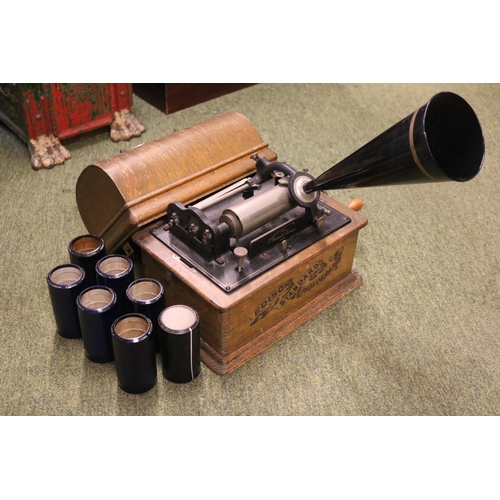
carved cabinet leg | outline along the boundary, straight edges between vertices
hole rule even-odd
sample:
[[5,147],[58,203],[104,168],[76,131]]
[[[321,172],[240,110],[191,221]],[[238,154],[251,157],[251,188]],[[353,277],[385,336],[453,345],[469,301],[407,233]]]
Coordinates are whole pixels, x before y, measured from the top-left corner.
[[140,123],[133,113],[131,113],[127,108],[114,113],[114,118],[111,126],[110,139],[116,142],[126,140],[128,140],[133,137],[138,137],[145,131],[145,127]]
[[71,158],[71,153],[60,143],[59,139],[50,134],[51,135],[42,135],[34,139],[30,139],[29,147],[31,154],[31,164],[34,169],[50,168],[56,165],[63,164],[67,159]]

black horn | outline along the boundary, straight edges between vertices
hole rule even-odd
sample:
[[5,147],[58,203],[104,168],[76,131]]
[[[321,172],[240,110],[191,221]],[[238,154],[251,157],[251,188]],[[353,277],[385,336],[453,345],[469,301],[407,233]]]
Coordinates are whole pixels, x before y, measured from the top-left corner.
[[304,186],[304,191],[309,192],[332,189],[430,182],[453,181],[467,181],[475,177],[481,168],[485,150],[483,135],[479,121],[473,109],[462,97],[450,92],[441,92],[432,97],[426,104],[375,138],[355,152]]

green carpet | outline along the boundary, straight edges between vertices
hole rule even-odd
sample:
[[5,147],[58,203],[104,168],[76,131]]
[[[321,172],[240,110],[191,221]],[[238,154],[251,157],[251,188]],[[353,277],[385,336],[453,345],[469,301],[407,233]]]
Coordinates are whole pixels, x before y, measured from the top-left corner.
[[[0,125],[1,282],[0,415],[498,415],[500,411],[500,235],[498,224],[500,213],[500,121],[500,84],[285,84],[261,84],[167,116],[135,96],[135,114],[148,130],[142,136],[125,143],[112,143],[108,131],[67,144],[73,158],[51,170],[32,171],[27,146],[4,125]],[[229,376],[220,377],[202,365],[201,375],[192,383],[177,386],[162,377],[160,363],[157,386],[144,395],[129,395],[118,388],[114,363],[98,365],[85,359],[82,340],[66,340],[57,335],[45,278],[51,267],[68,261],[67,246],[71,238],[86,232],[76,207],[75,186],[79,174],[88,164],[117,154],[119,150],[152,140],[229,110],[245,114],[281,159],[316,176],[425,103],[432,95],[445,89],[457,92],[473,106],[482,124],[487,153],[481,174],[467,184],[451,183],[330,191],[330,195],[344,203],[355,197],[363,198],[369,225],[361,230],[354,267],[363,277],[363,285]]]

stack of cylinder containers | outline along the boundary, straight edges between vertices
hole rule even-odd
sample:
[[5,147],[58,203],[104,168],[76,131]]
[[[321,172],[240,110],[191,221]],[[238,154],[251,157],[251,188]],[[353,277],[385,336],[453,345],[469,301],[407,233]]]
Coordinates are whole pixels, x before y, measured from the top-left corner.
[[185,383],[195,379],[200,373],[199,315],[190,306],[178,305],[166,307],[165,292],[160,282],[151,278],[135,278],[133,261],[129,257],[119,254],[106,254],[104,241],[98,235],[86,234],[74,238],[68,245],[70,263],[55,266],[46,277],[57,330],[60,336],[69,339],[82,338],[86,357],[93,362],[100,363],[115,362],[118,385],[125,392],[137,394],[147,392],[157,384],[156,354],[161,354],[163,376],[171,382]]

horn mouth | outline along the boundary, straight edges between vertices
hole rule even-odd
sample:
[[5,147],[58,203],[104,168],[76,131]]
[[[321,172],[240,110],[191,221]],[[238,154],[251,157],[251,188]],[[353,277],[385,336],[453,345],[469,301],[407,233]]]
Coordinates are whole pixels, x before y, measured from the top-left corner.
[[479,121],[472,107],[461,97],[451,92],[443,92],[434,96],[427,104],[424,116],[424,132],[430,154],[443,173],[451,180],[462,182],[470,180],[477,175],[481,168],[485,152],[484,139]]

